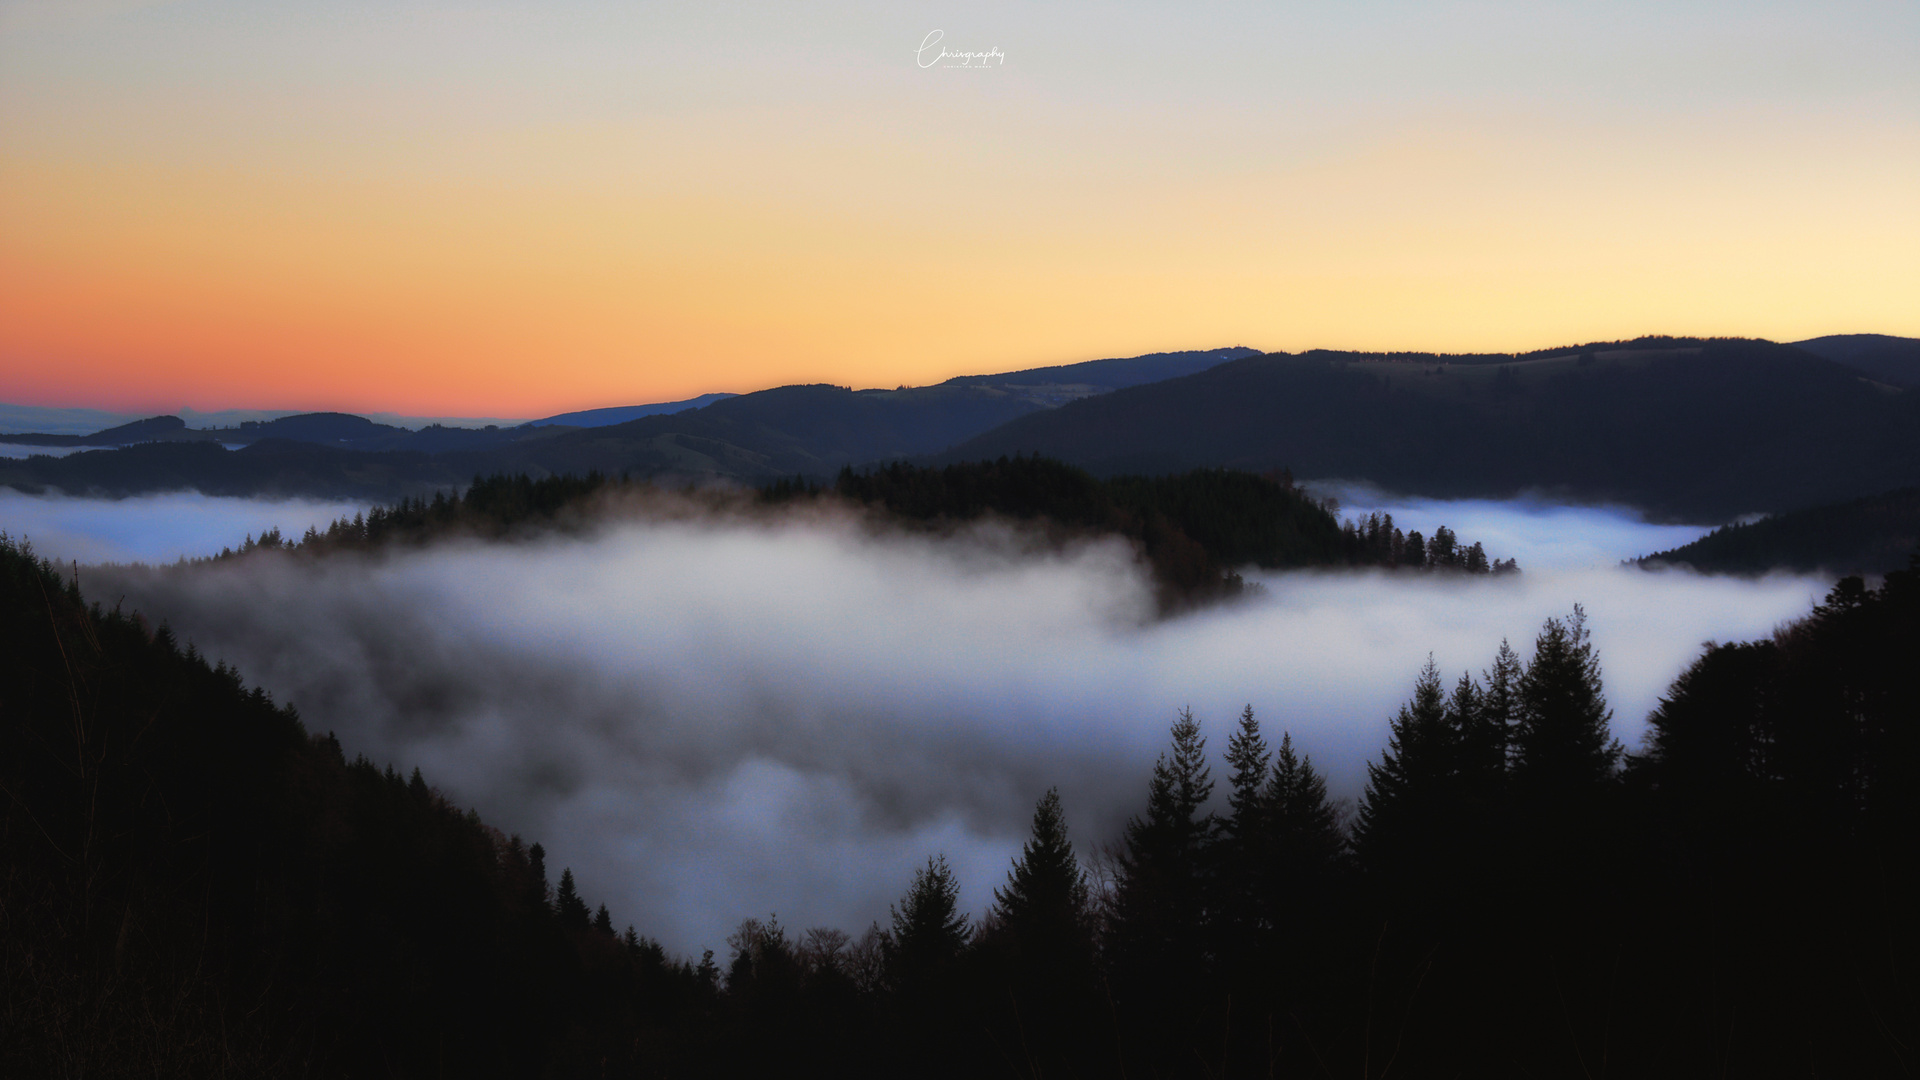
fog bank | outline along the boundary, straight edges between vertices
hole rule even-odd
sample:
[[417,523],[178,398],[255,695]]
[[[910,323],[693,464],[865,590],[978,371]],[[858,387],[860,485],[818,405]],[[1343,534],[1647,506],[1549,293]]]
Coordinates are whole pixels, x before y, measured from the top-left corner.
[[[1148,584],[1124,545],[1103,542],[1045,555],[990,527],[948,540],[876,535],[847,521],[777,525],[710,522],[624,523],[590,536],[511,545],[456,543],[374,559],[248,559],[190,570],[82,569],[94,595],[120,596],[297,707],[312,730],[337,732],[347,749],[406,770],[418,765],[452,800],[549,847],[550,868],[573,867],[587,896],[678,951],[715,947],[741,917],[775,910],[790,927],[826,923],[857,931],[899,897],[916,862],[943,850],[960,870],[966,909],[981,912],[1023,838],[1035,798],[1058,783],[1078,843],[1110,838],[1144,802],[1146,776],[1176,709],[1190,703],[1203,720],[1217,765],[1230,719],[1251,702],[1276,740],[1284,727],[1329,775],[1337,794],[1352,798],[1429,651],[1449,678],[1486,666],[1503,635],[1526,657],[1542,620],[1583,602],[1589,612],[1621,738],[1635,740],[1646,711],[1706,640],[1761,636],[1823,594],[1823,582],[1781,577],[1756,582],[1598,567],[1528,569],[1516,578],[1374,573],[1263,574],[1264,599],[1155,623]],[[1457,516],[1446,519],[1466,538],[1484,537]]]
[[24,459],[35,456],[63,457],[72,454],[91,450],[110,449],[110,447],[90,446],[46,446],[27,444],[0,442],[0,458],[11,459]]
[[1342,518],[1363,517],[1372,512],[1390,513],[1402,531],[1419,531],[1429,539],[1441,524],[1453,529],[1463,543],[1482,542],[1489,558],[1517,558],[1523,569],[1568,569],[1612,566],[1625,559],[1683,546],[1711,531],[1711,526],[1649,524],[1631,507],[1570,505],[1537,499],[1494,500],[1472,499],[1448,500],[1394,495],[1364,483],[1329,481],[1304,484],[1312,494],[1337,498]]
[[365,504],[301,499],[283,500],[249,499],[208,496],[193,492],[162,493],[111,500],[56,495],[32,495],[0,487],[0,530],[31,541],[37,554],[61,562],[166,562],[210,555],[276,528],[288,537],[298,537],[310,526],[324,529],[329,522],[366,510]]

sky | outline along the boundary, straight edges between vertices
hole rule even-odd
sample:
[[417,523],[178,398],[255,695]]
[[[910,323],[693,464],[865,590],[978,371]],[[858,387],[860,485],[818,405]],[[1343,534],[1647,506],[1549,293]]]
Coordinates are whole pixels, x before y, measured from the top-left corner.
[[1789,3],[789,4],[526,2],[0,0],[0,400],[135,412],[263,408],[521,417],[805,381],[876,387],[1148,351],[1225,346],[1508,351],[1656,333],[1800,338],[1843,331],[1920,335],[1920,7],[1910,3]]
[[[1250,703],[1272,737],[1288,731],[1342,799],[1357,798],[1392,718],[1430,654],[1448,682],[1488,667],[1503,637],[1525,658],[1543,622],[1584,604],[1600,654],[1617,737],[1636,746],[1648,711],[1707,641],[1761,638],[1818,602],[1828,583],[1808,577],[1720,578],[1619,567],[1619,558],[1673,543],[1671,532],[1615,510],[1478,503],[1398,505],[1395,519],[1446,522],[1524,568],[1505,577],[1342,572],[1258,573],[1264,596],[1167,620],[1153,618],[1150,585],[1124,544],[1103,541],[1052,552],[989,525],[947,539],[886,533],[837,517],[615,513],[602,530],[517,544],[443,543],[373,558],[251,559],[182,568],[78,566],[82,589],[159,622],[296,708],[311,731],[335,731],[348,752],[423,775],[455,803],[547,847],[552,873],[570,866],[587,898],[686,956],[715,948],[741,919],[775,913],[792,928],[826,924],[857,934],[903,894],[914,867],[943,852],[959,872],[964,910],[982,913],[1025,837],[1035,799],[1057,784],[1080,850],[1113,840],[1144,803],[1149,772],[1177,709],[1191,706],[1210,739],[1216,780],[1230,723]],[[22,501],[0,509],[49,556],[140,543],[178,517],[177,540],[225,546],[242,523],[295,518],[314,509],[173,495],[97,505],[88,518],[64,501]]]

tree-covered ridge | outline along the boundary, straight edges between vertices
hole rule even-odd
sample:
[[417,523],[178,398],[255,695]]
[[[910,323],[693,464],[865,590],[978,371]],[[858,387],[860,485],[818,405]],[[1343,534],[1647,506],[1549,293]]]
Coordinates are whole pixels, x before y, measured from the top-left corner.
[[1636,561],[1642,566],[1685,565],[1706,573],[1758,575],[1776,571],[1841,574],[1879,574],[1900,568],[1920,540],[1920,488],[1907,488],[1842,503],[1818,506],[1722,527],[1682,547],[1645,556]]
[[408,777],[345,754],[333,736],[307,733],[295,713],[136,616],[87,606],[76,583],[3,536],[0,543],[0,921],[0,1073],[15,1076],[147,1076],[536,1075],[548,1067],[575,1073],[612,1054],[632,1062],[636,1040],[685,1039],[715,980],[630,930],[616,937],[606,908],[590,922],[567,873],[557,896],[548,882],[542,847],[500,834],[433,791],[417,769]]
[[520,534],[581,527],[591,519],[594,497],[634,487],[629,481],[590,473],[535,479],[523,475],[476,476],[463,490],[435,492],[431,497],[407,498],[329,523],[327,529],[310,528],[298,541],[272,529],[255,538],[249,534],[238,548],[223,549],[215,559],[247,555],[259,551],[291,550],[313,555],[346,550],[371,550],[390,545],[418,545],[454,536],[498,539]]
[[[462,491],[405,499],[288,539],[274,529],[215,556],[221,559],[280,549],[312,554],[427,542],[455,535],[492,539],[587,527],[610,513],[786,513],[797,499],[815,502],[823,498],[861,507],[885,523],[917,527],[971,521],[988,514],[1051,527],[1057,541],[1078,535],[1119,535],[1138,543],[1170,609],[1238,594],[1243,588],[1237,567],[1378,566],[1484,572],[1518,569],[1512,561],[1490,563],[1479,543],[1463,547],[1444,526],[1429,540],[1395,529],[1390,515],[1341,524],[1327,507],[1293,486],[1290,478],[1209,469],[1175,477],[1126,477],[1104,480],[1060,463],[1031,456],[933,469],[900,463],[869,471],[844,470],[831,490],[796,477],[759,488],[753,508],[725,490],[664,493],[648,482],[593,473],[533,479],[523,475],[478,476]],[[631,511],[613,510],[624,496]]]
[[[1342,524],[1328,506],[1300,490],[1285,471],[1262,475],[1224,469],[1203,469],[1176,475],[1099,478],[1084,470],[1036,455],[931,467],[899,462],[866,471],[842,470],[832,492],[912,522],[963,522],[991,514],[1022,521],[1040,520],[1065,529],[1117,534],[1138,542],[1162,586],[1183,599],[1237,594],[1243,587],[1237,569],[1248,565],[1269,569],[1340,566],[1379,566],[1483,572],[1518,569],[1511,560],[1495,567],[1479,543],[1462,548],[1449,529],[1439,528],[1432,542],[1396,530],[1389,514]],[[805,489],[790,482],[763,489],[769,499],[784,499]]]

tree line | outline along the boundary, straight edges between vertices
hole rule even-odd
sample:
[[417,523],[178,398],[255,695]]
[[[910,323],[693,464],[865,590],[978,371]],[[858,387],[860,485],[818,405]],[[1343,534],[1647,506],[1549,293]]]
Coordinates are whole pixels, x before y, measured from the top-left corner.
[[1038,455],[1018,456],[933,467],[900,462],[865,470],[843,469],[831,489],[816,488],[801,477],[762,488],[763,498],[775,502],[830,493],[884,511],[896,519],[938,527],[994,515],[1020,521],[1043,521],[1067,534],[1118,534],[1137,543],[1162,589],[1165,608],[1238,595],[1247,588],[1238,571],[1247,565],[1267,569],[1370,566],[1480,573],[1518,570],[1516,562],[1491,563],[1480,543],[1461,545],[1451,530],[1441,526],[1430,541],[1395,529],[1390,515],[1374,514],[1356,521],[1339,521],[1336,502],[1313,498],[1284,470],[1261,474],[1229,469],[1200,469],[1172,475],[1097,477],[1082,469]]
[[1058,793],[1039,795],[1028,840],[984,911],[962,912],[955,872],[936,854],[914,873],[887,919],[859,934],[746,919],[718,956],[676,957],[590,900],[568,868],[554,878],[541,845],[499,833],[412,774],[369,763],[139,616],[88,605],[76,579],[0,539],[0,997],[0,1068],[12,1075],[728,1076],[791,1073],[1060,1076],[1587,1075],[1894,1075],[1910,1068],[1920,1013],[1911,985],[1920,826],[1920,707],[1909,663],[1920,640],[1920,562],[1874,586],[1846,578],[1805,618],[1758,642],[1710,645],[1664,696],[1636,753],[1613,738],[1599,657],[1581,610],[1546,622],[1526,658],[1502,642],[1480,674],[1419,671],[1351,814],[1289,732],[1274,740],[1249,705],[1212,758],[1200,716],[1180,710],[1133,819],[1110,846],[1075,843]]
[[[1315,499],[1295,485],[1289,473],[1261,475],[1226,469],[1198,470],[1175,476],[1097,478],[1085,471],[1038,455],[940,467],[896,463],[863,471],[845,468],[830,488],[798,476],[756,488],[753,500],[763,513],[826,499],[864,508],[894,526],[939,529],[993,515],[1038,526],[1054,541],[1115,534],[1136,543],[1158,587],[1164,611],[1240,596],[1248,589],[1238,569],[1367,566],[1480,574],[1518,570],[1514,560],[1490,561],[1480,543],[1464,544],[1444,525],[1429,539],[1397,529],[1389,513],[1341,522],[1334,501]],[[588,527],[620,496],[643,498],[664,494],[648,481],[592,473],[532,478],[523,474],[478,476],[463,490],[405,499],[311,529],[296,540],[271,529],[213,557],[221,560],[268,551],[294,551],[311,555],[421,544],[457,534],[492,539]],[[730,492],[685,490],[675,494],[712,511],[739,510]]]

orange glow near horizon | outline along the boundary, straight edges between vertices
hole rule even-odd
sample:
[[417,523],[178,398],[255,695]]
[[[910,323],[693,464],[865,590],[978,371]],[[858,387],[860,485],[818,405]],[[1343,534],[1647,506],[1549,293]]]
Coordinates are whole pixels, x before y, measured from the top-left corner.
[[[531,59],[470,103],[464,81],[392,69],[402,108],[315,65],[311,86],[234,59],[203,86],[138,71],[122,76],[39,60],[0,78],[0,401],[140,412],[264,408],[520,417],[802,382],[891,387],[977,373],[1153,351],[1221,346],[1509,351],[1652,333],[1798,338],[1855,331],[1920,336],[1920,116],[1885,84],[1833,101],[1628,102],[1610,110],[1481,100],[1381,109],[1360,96],[1310,115],[1291,108],[1281,86],[1254,108],[1241,87],[1100,93],[1074,81],[1117,77],[1081,62],[1049,77],[1046,26],[998,72],[931,72],[856,44],[818,87],[796,68],[653,74],[638,107],[572,106]],[[0,23],[0,70],[46,40],[146,42],[112,21],[186,17],[137,11],[82,28]],[[734,78],[767,96],[716,91]]]

